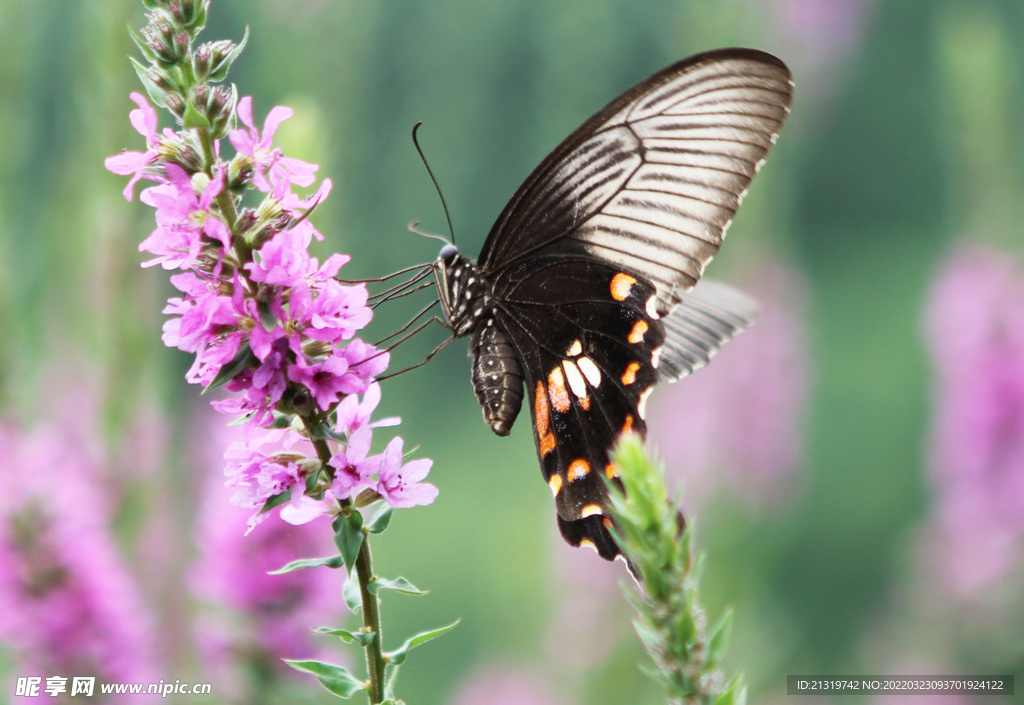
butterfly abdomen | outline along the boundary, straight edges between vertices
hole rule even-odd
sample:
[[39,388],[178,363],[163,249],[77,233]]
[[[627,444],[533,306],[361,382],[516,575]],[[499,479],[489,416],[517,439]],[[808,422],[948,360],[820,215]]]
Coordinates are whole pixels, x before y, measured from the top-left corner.
[[470,356],[473,363],[472,378],[474,389],[483,412],[485,422],[500,436],[508,435],[521,408],[523,396],[523,372],[516,352],[505,333],[495,325],[493,317],[488,316],[473,333]]

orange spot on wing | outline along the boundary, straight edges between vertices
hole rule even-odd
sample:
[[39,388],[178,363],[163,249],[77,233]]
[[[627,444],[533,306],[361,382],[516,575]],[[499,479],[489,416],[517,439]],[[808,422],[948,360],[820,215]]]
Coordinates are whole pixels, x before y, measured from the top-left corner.
[[612,520],[606,517],[602,521],[602,522],[606,528],[610,529],[614,526]]
[[599,504],[593,503],[582,506],[581,512],[581,518],[586,518],[590,516],[601,515],[603,514],[602,508]]
[[619,469],[617,465],[613,463],[607,464],[605,469],[606,475],[609,479],[616,479],[619,475]]
[[626,419],[622,428],[621,432],[622,436],[633,432],[634,417],[631,415],[627,415]]
[[567,472],[567,477],[570,483],[571,482],[581,479],[589,473],[590,469],[589,463],[583,459],[575,459],[570,465]]
[[649,328],[647,322],[641,319],[636,322],[633,327],[628,336],[628,341],[634,344],[642,342],[646,333]]
[[589,397],[583,397],[578,400],[580,405],[583,410],[589,410],[591,402]]
[[556,445],[556,441],[555,436],[551,433],[549,433],[540,439],[540,449],[542,458],[555,449]]
[[548,395],[552,405],[556,411],[563,413],[569,412],[570,407],[570,399],[568,391],[565,384],[565,380],[560,366],[553,369],[548,378]]
[[563,483],[561,476],[556,474],[549,479],[548,483],[552,491],[553,495],[557,497],[558,494],[562,487]]
[[623,373],[621,378],[624,385],[632,385],[636,380],[637,372],[641,369],[641,365],[634,361],[635,362],[630,362],[626,369]]
[[550,412],[547,396],[543,382],[538,381],[535,396],[535,425],[538,439],[538,443],[542,458],[556,448],[556,439],[550,428]]
[[618,273],[612,278],[610,288],[612,297],[618,301],[623,301],[629,297],[632,285],[638,281],[633,277],[624,273]]

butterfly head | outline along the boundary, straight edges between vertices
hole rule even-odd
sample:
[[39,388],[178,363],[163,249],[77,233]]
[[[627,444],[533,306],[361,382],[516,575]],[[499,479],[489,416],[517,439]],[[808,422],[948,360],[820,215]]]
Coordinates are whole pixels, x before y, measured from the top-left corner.
[[491,296],[489,290],[473,262],[462,256],[454,245],[448,244],[442,248],[434,265],[435,277],[445,319],[456,337],[467,335],[474,330],[480,320],[490,313]]

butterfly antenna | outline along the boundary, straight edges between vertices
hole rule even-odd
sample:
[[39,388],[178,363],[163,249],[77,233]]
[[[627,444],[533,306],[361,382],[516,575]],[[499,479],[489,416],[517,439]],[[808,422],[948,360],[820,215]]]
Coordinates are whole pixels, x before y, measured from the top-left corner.
[[454,231],[448,208],[440,187],[419,144],[417,136],[417,132],[424,121],[418,121],[414,126],[412,130],[412,138],[415,147],[433,183],[441,201],[448,225],[453,245],[455,240]]
[[428,233],[418,229],[419,220],[411,222],[407,228],[411,232],[421,236],[442,241],[449,245],[452,244],[448,239],[436,234]]

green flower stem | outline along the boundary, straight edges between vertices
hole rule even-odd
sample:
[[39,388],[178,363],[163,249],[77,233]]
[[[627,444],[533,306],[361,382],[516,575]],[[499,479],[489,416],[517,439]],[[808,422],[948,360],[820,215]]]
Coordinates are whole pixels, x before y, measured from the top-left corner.
[[356,566],[360,587],[365,629],[374,633],[374,638],[365,648],[367,667],[370,683],[369,693],[370,703],[375,705],[384,701],[385,663],[382,651],[382,641],[380,611],[378,597],[369,592],[369,583],[373,576],[371,555],[368,535],[365,535],[356,562]]
[[[240,266],[246,262],[251,261],[252,252],[250,247],[244,238],[237,237],[235,231],[237,220],[237,213],[233,197],[226,187],[217,197],[215,201],[232,237],[232,244],[236,252]],[[198,128],[197,131],[199,135],[207,167],[206,171],[208,176],[212,179],[214,174],[214,169],[216,161],[212,140],[209,130],[204,128]],[[242,275],[246,275],[246,271],[242,271]]]
[[[371,705],[376,705],[384,701],[385,679],[385,662],[382,650],[380,607],[378,597],[370,592],[369,585],[373,577],[372,560],[369,542],[369,534],[364,530],[363,540],[355,563],[356,573],[360,588],[364,629],[374,634],[374,638],[364,647],[369,683],[368,693]],[[328,462],[332,456],[326,440],[310,439],[324,468],[329,468]],[[339,501],[344,511],[358,511],[349,498]],[[309,420],[304,419],[307,430],[313,425]]]

